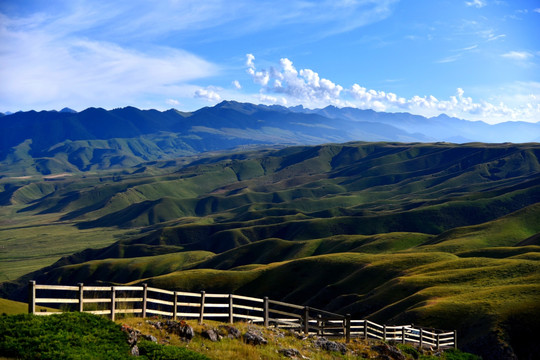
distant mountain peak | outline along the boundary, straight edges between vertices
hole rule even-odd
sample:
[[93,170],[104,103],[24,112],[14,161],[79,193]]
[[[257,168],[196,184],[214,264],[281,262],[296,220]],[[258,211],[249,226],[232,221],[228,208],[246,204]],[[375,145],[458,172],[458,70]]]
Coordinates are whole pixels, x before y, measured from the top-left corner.
[[62,113],[76,113],[78,112],[68,107],[65,107],[61,110],[59,111]]

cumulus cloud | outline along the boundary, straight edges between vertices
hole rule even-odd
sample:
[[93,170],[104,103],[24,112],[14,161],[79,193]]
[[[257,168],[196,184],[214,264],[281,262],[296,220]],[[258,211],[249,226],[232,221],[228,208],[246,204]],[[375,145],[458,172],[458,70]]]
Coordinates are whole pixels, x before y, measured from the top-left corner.
[[246,60],[247,72],[252,78],[255,83],[265,86],[268,84],[270,77],[269,73],[266,71],[256,71],[256,66],[255,68],[254,62],[255,58],[253,54],[247,54],[246,56]]
[[501,55],[502,57],[515,60],[526,60],[534,56],[530,53],[525,51],[511,51]]
[[471,1],[467,1],[464,3],[468,6],[473,6],[477,8],[481,8],[485,6],[486,6],[486,2],[483,0],[473,0]]
[[[407,98],[391,92],[366,88],[355,82],[350,88],[346,88],[327,79],[322,78],[318,73],[310,69],[297,69],[291,60],[282,57],[278,67],[260,71],[269,76],[269,80],[266,84],[261,86],[259,98],[261,102],[279,104],[302,104],[309,107],[323,107],[328,105],[347,106],[363,109],[372,109],[378,111],[405,111],[426,116],[436,116],[442,113],[453,116],[470,120],[481,120],[492,123],[511,120],[537,121],[540,116],[540,84],[533,83],[516,88],[508,89],[506,100],[512,100],[511,94],[529,94],[519,99],[512,95],[518,105],[512,106],[508,105],[502,100],[496,104],[485,101],[476,101],[471,97],[465,95],[464,89],[457,88],[455,94],[450,96],[446,99],[440,99],[432,95],[421,96],[417,95]],[[255,74],[249,70],[255,71],[255,56],[249,55],[246,64],[254,82],[260,84],[259,80]]]
[[216,102],[221,100],[221,96],[215,91],[210,89],[199,89],[195,91],[194,96],[194,97],[199,98],[205,99],[211,102]]
[[263,86],[263,91],[267,91],[271,92],[284,94],[303,102],[314,103],[338,103],[340,94],[343,90],[342,86],[336,84],[329,80],[324,78],[320,78],[319,74],[310,69],[305,69],[297,70],[290,59],[284,58],[280,59],[280,69],[273,68],[269,70],[255,71],[254,56],[248,53],[246,65],[248,66],[247,72],[251,75],[254,82]]
[[540,13],[540,8],[535,8],[533,11],[537,13]]

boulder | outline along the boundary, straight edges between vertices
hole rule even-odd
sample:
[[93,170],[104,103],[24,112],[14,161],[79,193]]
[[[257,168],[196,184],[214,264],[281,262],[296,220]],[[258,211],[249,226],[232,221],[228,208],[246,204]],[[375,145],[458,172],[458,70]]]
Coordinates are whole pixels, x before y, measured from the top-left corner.
[[212,342],[216,342],[221,340],[222,337],[216,329],[206,329],[202,331],[201,335],[206,338],[211,340]]
[[237,339],[241,337],[241,331],[236,328],[232,326],[228,325],[220,325],[219,327],[220,333],[221,335],[225,337],[225,336],[231,339]]
[[157,338],[155,336],[151,335],[143,335],[143,338],[149,341],[151,341],[155,343],[157,343]]
[[253,330],[250,330],[244,334],[243,337],[244,341],[248,344],[255,345],[260,345],[267,344],[267,340],[263,337],[261,333],[258,332]]
[[388,344],[384,343],[381,344],[372,346],[372,349],[376,351],[382,356],[386,357],[387,359],[398,360],[405,360],[406,356],[397,348]]
[[277,352],[280,354],[286,357],[291,358],[296,358],[301,357],[303,358],[300,352],[297,350],[293,348],[288,348],[290,349],[281,349]]
[[316,346],[324,350],[332,352],[338,352],[342,354],[348,353],[347,352],[347,348],[345,344],[332,341],[329,340],[324,337],[319,337],[315,342],[315,346]]
[[184,321],[177,322],[169,320],[165,324],[166,328],[166,332],[178,335],[182,340],[189,342],[194,336],[194,332],[193,328]]
[[138,356],[140,355],[138,346],[136,345],[135,345],[131,348],[130,353],[133,356]]

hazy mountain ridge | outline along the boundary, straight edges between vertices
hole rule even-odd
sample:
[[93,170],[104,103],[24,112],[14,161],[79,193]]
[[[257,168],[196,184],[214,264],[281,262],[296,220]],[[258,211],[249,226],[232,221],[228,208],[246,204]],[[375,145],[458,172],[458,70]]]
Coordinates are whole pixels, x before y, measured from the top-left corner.
[[21,112],[0,117],[0,169],[3,174],[21,175],[48,174],[106,169],[120,169],[142,162],[176,157],[249,145],[285,145],[314,144],[360,140],[367,141],[429,142],[438,141],[463,142],[475,141],[486,142],[528,142],[540,140],[540,124],[519,122],[491,125],[452,118],[442,115],[435,118],[427,118],[406,113],[385,113],[359,109],[330,107],[312,110],[297,107],[291,108],[225,101],[213,107],[206,107],[190,113],[184,113],[173,109],[161,112],[156,110],[141,110],[129,107],[107,111],[100,108],[90,108],[77,113],[67,108],[61,111]]

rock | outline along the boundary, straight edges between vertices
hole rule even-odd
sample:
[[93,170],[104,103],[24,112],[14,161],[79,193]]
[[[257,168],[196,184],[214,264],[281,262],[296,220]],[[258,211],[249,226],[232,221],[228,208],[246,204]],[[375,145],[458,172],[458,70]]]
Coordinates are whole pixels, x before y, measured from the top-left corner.
[[226,336],[231,339],[237,339],[241,337],[241,331],[232,326],[228,325],[220,325],[219,328],[221,332],[221,335]]
[[167,332],[178,335],[182,340],[189,342],[194,336],[194,332],[193,328],[184,321],[177,322],[169,320],[165,324]]
[[130,346],[132,346],[136,344],[138,340],[138,338],[141,334],[139,330],[133,329],[133,328],[129,326],[124,324],[123,326],[122,324],[121,330],[126,333],[128,337],[127,341]]
[[160,330],[163,328],[163,323],[159,322],[160,321],[155,321],[147,320],[147,323],[151,325],[157,329]]
[[371,348],[375,351],[376,351],[380,354],[381,358],[384,357],[390,360],[405,360],[406,356],[397,348],[393,346],[391,346],[385,343],[380,344],[372,346]]
[[139,353],[139,349],[137,345],[134,345],[131,349],[130,353],[131,353],[132,356],[137,356],[141,355]]
[[243,336],[244,341],[248,344],[254,345],[258,345],[267,344],[267,340],[259,333],[255,331],[251,330],[247,331]]
[[155,336],[151,335],[143,335],[143,338],[147,340],[151,341],[155,343],[157,343],[157,338]]
[[347,348],[345,344],[332,341],[329,340],[323,337],[319,337],[315,342],[315,346],[316,346],[324,350],[332,352],[338,352],[342,354],[348,353],[347,352]]
[[216,342],[221,340],[221,336],[217,330],[213,329],[206,329],[202,331],[201,335],[206,338],[210,339],[212,342]]
[[277,352],[280,354],[284,356],[289,358],[293,358],[302,357],[301,353],[297,350],[293,348],[288,348],[290,349],[281,349]]

